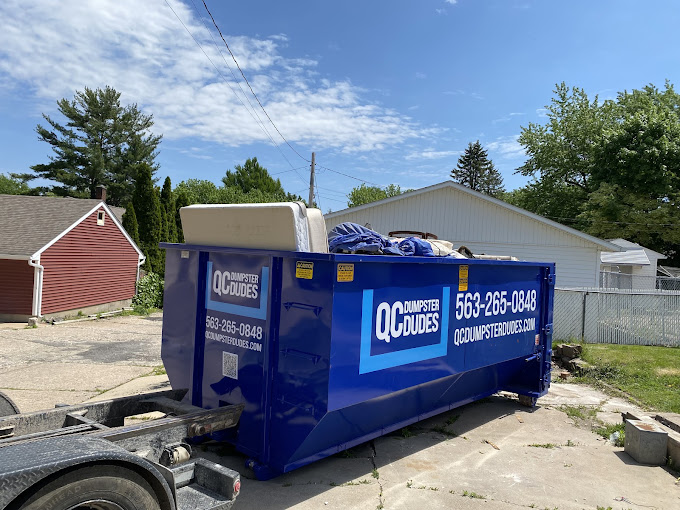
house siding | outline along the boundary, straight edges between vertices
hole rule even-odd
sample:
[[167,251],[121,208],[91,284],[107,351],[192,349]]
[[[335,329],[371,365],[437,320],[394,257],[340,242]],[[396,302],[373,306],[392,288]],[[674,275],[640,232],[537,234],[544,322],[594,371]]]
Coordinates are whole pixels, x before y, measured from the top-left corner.
[[41,313],[45,314],[103,304],[132,298],[134,296],[137,272],[138,254],[106,212],[104,225],[97,225],[97,213],[101,208],[94,212],[41,254],[40,262],[44,269]]
[[12,260],[0,259],[0,302],[0,315],[31,315],[32,311],[33,288],[34,282],[34,268],[28,265],[28,261],[24,260]]
[[363,225],[369,223],[372,229],[384,234],[396,230],[426,231],[436,234],[439,238],[453,242],[455,248],[464,245],[476,253],[514,256],[524,261],[556,262],[557,284],[563,287],[597,287],[597,273],[599,265],[599,245],[535,219],[452,188],[441,188],[355,211],[351,210],[327,218],[327,230],[331,229],[339,223],[350,221]]

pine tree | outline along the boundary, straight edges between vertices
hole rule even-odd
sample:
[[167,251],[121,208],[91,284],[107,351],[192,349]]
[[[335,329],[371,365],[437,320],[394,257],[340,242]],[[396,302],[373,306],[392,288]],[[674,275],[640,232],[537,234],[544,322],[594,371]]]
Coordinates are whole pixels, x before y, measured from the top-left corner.
[[474,144],[470,142],[463,155],[459,158],[457,166],[451,172],[451,178],[456,182],[472,189],[491,196],[498,196],[505,192],[502,177],[489,158],[487,152],[477,140]]
[[181,190],[177,195],[175,203],[175,220],[177,240],[178,243],[185,243],[181,221],[180,212],[179,212],[181,208],[190,205],[190,201],[186,193]]
[[122,225],[128,234],[135,244],[139,247],[140,242],[139,239],[139,233],[138,224],[134,208],[132,202],[128,202],[126,206],[126,211],[123,215],[122,220]]
[[162,254],[159,245],[161,234],[161,217],[159,197],[152,180],[152,170],[149,164],[143,163],[136,166],[137,177],[133,197],[133,205],[138,220],[140,248],[147,257],[145,269],[161,274],[162,262]]
[[161,191],[160,198],[161,205],[163,209],[165,217],[165,228],[167,231],[167,236],[164,241],[175,243],[177,242],[177,229],[175,219],[176,212],[175,209],[175,199],[172,190],[171,180],[169,176],[165,180]]
[[73,100],[61,99],[57,103],[59,113],[66,119],[66,123],[60,123],[48,116],[43,116],[49,127],[39,125],[35,128],[39,139],[48,143],[54,152],[48,163],[31,166],[34,174],[20,174],[21,179],[43,178],[58,183],[52,186],[40,187],[41,191],[50,191],[60,196],[70,196],[94,199],[97,185],[107,186],[107,203],[120,207],[130,200],[136,176],[134,170],[140,162],[149,164],[153,174],[156,168],[154,161],[162,137],[149,133],[153,125],[152,115],[144,115],[135,104],[122,106],[120,102],[120,93],[108,86],[103,89],[77,91]]

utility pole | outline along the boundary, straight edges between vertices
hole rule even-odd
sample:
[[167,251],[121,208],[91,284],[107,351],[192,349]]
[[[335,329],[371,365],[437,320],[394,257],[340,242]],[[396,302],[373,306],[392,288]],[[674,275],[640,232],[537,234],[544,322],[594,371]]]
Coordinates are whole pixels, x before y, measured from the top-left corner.
[[309,196],[308,207],[313,207],[314,191],[315,166],[315,154],[316,153],[312,152],[311,163],[310,181]]

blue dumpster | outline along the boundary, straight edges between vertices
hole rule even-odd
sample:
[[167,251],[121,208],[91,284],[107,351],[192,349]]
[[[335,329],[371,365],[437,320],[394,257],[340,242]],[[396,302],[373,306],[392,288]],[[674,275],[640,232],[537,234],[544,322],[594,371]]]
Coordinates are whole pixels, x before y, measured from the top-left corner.
[[165,244],[166,264],[162,358],[173,388],[189,388],[187,398],[195,405],[208,409],[242,402],[245,406],[238,428],[213,438],[230,442],[250,458],[248,462],[260,479],[270,478],[439,413],[504,390],[535,399],[547,392],[550,380],[551,329],[555,267],[550,263],[442,258],[303,253],[172,244]]

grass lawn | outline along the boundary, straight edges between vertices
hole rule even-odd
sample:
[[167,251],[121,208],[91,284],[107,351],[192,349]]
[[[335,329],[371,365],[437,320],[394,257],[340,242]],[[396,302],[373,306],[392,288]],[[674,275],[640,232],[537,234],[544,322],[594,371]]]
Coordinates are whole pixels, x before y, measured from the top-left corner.
[[603,381],[627,393],[642,403],[657,411],[680,413],[680,348],[600,344],[584,344],[582,358],[596,367],[591,373],[582,379],[586,382]]

